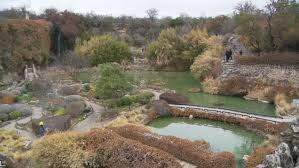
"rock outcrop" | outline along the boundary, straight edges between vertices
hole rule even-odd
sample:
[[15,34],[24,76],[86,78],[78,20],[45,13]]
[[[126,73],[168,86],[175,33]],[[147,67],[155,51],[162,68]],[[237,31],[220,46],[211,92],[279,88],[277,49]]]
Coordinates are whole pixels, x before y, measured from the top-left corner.
[[294,168],[294,164],[292,154],[291,156],[291,151],[289,145],[285,143],[281,143],[277,148],[273,154],[269,155],[268,154],[263,162],[263,164],[258,165],[257,168],[279,168],[277,167],[286,168]]
[[[12,113],[18,113],[16,117],[21,117],[30,116],[32,113],[32,109],[29,105],[23,104],[16,104],[10,105],[6,104],[2,104],[1,106],[0,104],[0,121],[5,121],[11,118]],[[11,119],[15,119],[17,118],[13,118]]]
[[64,101],[65,105],[67,105],[71,103],[71,102],[82,101],[84,100],[84,98],[78,95],[70,95],[65,97],[64,96]]
[[172,93],[169,92],[161,94],[159,98],[162,100],[165,100],[167,103],[172,104],[188,104],[189,102],[188,98],[182,95],[177,93]]
[[162,100],[157,100],[152,102],[151,102],[149,106],[150,106],[149,108],[149,112],[155,114],[157,116],[162,117],[169,116],[171,115],[171,111],[170,107],[166,101]]
[[37,133],[38,135],[38,128],[39,128],[38,124],[41,120],[42,121],[44,122],[44,126],[46,129],[48,133],[60,131],[64,131],[68,130],[71,126],[71,116],[69,115],[66,115],[62,116],[57,116],[41,118],[41,119],[32,120],[32,128],[36,135]]
[[91,111],[91,108],[89,106],[88,107],[84,101],[76,101],[72,102],[66,105],[66,113],[70,115],[71,115],[72,118],[76,118],[84,114],[85,113],[87,113]]
[[82,88],[82,85],[78,84],[74,85],[66,86],[66,85],[61,87],[58,92],[59,94],[63,96],[76,95],[79,93]]
[[275,168],[279,167],[284,168],[299,168],[299,119],[298,117],[290,126],[290,128],[281,133],[282,140],[283,144],[282,142],[277,148],[273,154],[269,155],[267,155],[263,163],[257,166],[257,168]]
[[13,168],[14,166],[14,161],[11,157],[7,156],[4,154],[0,153],[0,159],[1,163],[0,167],[3,165],[5,165],[5,168]]

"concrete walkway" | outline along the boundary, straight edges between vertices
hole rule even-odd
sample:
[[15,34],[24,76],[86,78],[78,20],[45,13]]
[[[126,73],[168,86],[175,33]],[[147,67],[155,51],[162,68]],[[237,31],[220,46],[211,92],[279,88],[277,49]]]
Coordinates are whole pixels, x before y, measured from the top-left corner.
[[72,127],[71,130],[76,131],[88,131],[93,128],[100,128],[104,127],[105,122],[101,122],[101,113],[105,111],[104,107],[97,104],[93,102],[90,102],[86,101],[91,107],[93,109],[93,113],[90,115],[85,119],[81,121]]
[[24,137],[32,142],[32,141],[36,139],[36,137],[33,132],[25,129],[21,129],[20,127],[28,123],[33,119],[38,119],[42,117],[43,109],[40,107],[33,107],[32,110],[32,115],[28,117],[24,118],[20,120],[14,120],[9,122],[11,123],[5,126],[1,128],[3,128],[3,129],[16,131],[18,135]]
[[170,104],[171,107],[173,107],[185,110],[186,109],[191,109],[198,110],[209,113],[216,113],[229,115],[238,117],[242,118],[246,117],[254,119],[258,119],[270,122],[279,123],[289,123],[293,122],[296,118],[294,117],[282,118],[266,116],[254,114],[242,112],[225,109],[217,108],[205,107],[201,106],[187,105],[178,105]]

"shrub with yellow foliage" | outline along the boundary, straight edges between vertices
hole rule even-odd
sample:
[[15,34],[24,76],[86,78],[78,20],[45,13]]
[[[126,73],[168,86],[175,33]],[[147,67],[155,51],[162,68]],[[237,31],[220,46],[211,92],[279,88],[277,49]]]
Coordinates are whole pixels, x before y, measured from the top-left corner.
[[90,40],[83,41],[77,40],[75,50],[78,55],[86,58],[89,59],[91,64],[95,66],[105,63],[114,62],[120,63],[125,60],[128,60],[130,57],[130,51],[128,45],[124,42],[118,40],[112,37],[112,35],[104,35],[100,36],[94,36],[89,39]]
[[192,75],[196,78],[200,80],[204,80],[208,77],[217,77],[219,74],[221,70],[221,61],[220,56],[223,51],[223,48],[222,41],[221,37],[220,37],[213,36],[208,39],[207,40],[208,47],[205,52],[204,52],[196,57],[195,60],[192,65],[191,68]]
[[169,28],[170,29],[163,30],[160,34],[157,40],[149,44],[146,52],[146,56],[149,62],[157,69],[163,69],[161,70],[173,68],[173,70],[177,70],[179,71],[188,69],[192,63],[195,57],[202,53],[206,47],[206,42],[208,35],[206,31],[197,30],[193,30],[183,36],[179,36],[175,29]]
[[157,40],[149,44],[147,48],[146,56],[149,62],[157,67],[162,67],[170,65],[171,63],[175,61],[179,54],[179,50],[178,49],[180,45],[181,41],[175,30],[175,29],[170,28],[172,29],[167,29],[162,31],[159,36]]

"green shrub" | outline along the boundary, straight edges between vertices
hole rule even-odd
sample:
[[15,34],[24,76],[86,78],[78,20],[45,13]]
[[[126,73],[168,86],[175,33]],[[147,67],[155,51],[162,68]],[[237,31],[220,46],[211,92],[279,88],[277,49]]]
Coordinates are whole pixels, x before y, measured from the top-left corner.
[[61,107],[59,107],[55,109],[52,113],[54,116],[61,116],[65,115],[65,108]]
[[20,118],[22,115],[22,113],[18,111],[12,111],[14,112],[10,112],[9,115],[9,119],[12,120]]
[[124,42],[118,40],[114,38],[110,35],[104,35],[102,36],[97,36],[91,37],[91,39],[87,41],[83,41],[81,44],[78,40],[77,42],[75,50],[78,55],[89,58],[91,62],[91,64],[95,66],[99,64],[107,63],[112,62],[116,62],[120,63],[124,60],[128,60],[130,57],[130,51],[128,45]]
[[96,83],[96,96],[104,98],[118,98],[122,96],[133,89],[133,85],[134,79],[133,79],[124,72],[122,70],[119,64],[111,63],[106,63],[108,64],[104,64],[100,65],[100,71],[99,78]]
[[153,93],[149,92],[144,92],[139,94],[131,96],[125,96],[121,98],[117,99],[113,99],[105,101],[105,106],[109,108],[116,108],[121,107],[130,106],[134,104],[139,104],[144,105],[150,102],[150,101],[154,95]]
[[17,99],[18,102],[23,102],[27,103],[31,101],[32,100],[32,96],[29,94],[23,94],[17,97]]

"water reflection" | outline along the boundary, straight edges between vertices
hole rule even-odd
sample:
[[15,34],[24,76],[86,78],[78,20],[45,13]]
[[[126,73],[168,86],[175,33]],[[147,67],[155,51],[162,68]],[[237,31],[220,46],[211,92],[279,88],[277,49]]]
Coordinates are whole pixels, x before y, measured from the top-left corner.
[[249,155],[254,147],[261,143],[264,138],[252,132],[248,131],[241,127],[234,125],[221,122],[199,119],[194,119],[190,120],[187,118],[181,118],[167,117],[165,118],[159,118],[151,122],[149,125],[152,131],[162,135],[170,135],[182,138],[193,140],[205,140],[210,143],[211,150],[217,152],[224,151],[228,151],[234,153],[238,162],[238,167],[242,167],[241,165],[241,161],[244,155]]

